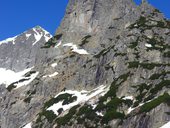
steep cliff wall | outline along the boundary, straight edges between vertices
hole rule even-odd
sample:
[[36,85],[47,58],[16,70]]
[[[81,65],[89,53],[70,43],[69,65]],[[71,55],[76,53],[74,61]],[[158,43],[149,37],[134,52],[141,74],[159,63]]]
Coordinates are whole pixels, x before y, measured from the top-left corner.
[[72,127],[75,128],[93,127],[102,128],[158,128],[170,121],[170,89],[170,65],[169,61],[170,23],[158,10],[154,8],[145,1],[139,7],[131,0],[70,0],[66,12],[65,16],[60,26],[56,32],[56,35],[43,45],[39,45],[37,49],[39,55],[34,58],[41,58],[36,64],[33,58],[32,60],[34,67],[31,71],[39,72],[36,78],[29,84],[20,88],[7,90],[2,86],[1,92],[4,93],[1,97],[1,128],[22,127],[27,124],[35,128],[53,128],[51,127],[68,128]]

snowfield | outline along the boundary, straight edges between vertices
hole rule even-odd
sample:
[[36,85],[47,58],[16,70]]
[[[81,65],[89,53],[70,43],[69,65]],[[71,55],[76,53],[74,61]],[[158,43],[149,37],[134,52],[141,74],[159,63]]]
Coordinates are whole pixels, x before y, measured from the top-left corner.
[[[39,72],[32,73],[29,77],[28,75],[28,77],[24,76],[25,74],[30,72],[33,68],[34,67],[30,68],[24,70],[20,72],[15,72],[11,70],[3,69],[5,68],[0,68],[0,79],[1,77],[0,82],[0,84],[5,84],[6,86],[6,88],[13,83],[15,83],[14,85],[16,86],[15,90],[16,89],[22,86],[27,85],[33,81],[37,76],[39,73]],[[24,81],[19,81],[22,80]]]
[[[47,108],[48,111],[52,110],[57,116],[59,115],[58,111],[61,107],[63,110],[64,111],[68,110],[74,106],[79,104],[84,103],[87,101],[89,101],[95,97],[98,96],[102,96],[108,92],[109,88],[110,87],[106,86],[103,85],[91,91],[84,91],[84,90],[80,92],[78,91],[67,90],[62,92],[55,96],[55,98],[62,94],[66,94],[67,93],[77,97],[77,100],[69,104],[63,105],[62,106],[63,101],[61,101],[52,105],[51,107]],[[100,112],[99,114],[102,116],[102,115]]]
[[159,128],[170,128],[170,121],[161,127]]
[[71,43],[68,43],[63,45],[65,47],[71,47],[72,51],[76,53],[81,54],[88,55],[89,54],[86,50],[82,49],[78,49],[78,48],[75,44]]
[[33,128],[31,127],[32,123],[29,123],[27,124],[23,127],[21,128]]

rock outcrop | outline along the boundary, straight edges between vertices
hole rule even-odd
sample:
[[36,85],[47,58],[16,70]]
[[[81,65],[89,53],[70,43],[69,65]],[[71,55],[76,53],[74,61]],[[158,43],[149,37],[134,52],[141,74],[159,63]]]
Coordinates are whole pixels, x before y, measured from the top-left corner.
[[[88,127],[107,128],[158,128],[170,121],[170,65],[169,60],[170,38],[170,21],[164,18],[163,14],[146,2],[148,1],[143,1],[141,5],[137,6],[132,0],[70,0],[63,20],[54,37],[45,43],[44,38],[32,46],[35,39],[30,40],[24,39],[25,44],[20,53],[20,44],[15,47],[10,43],[0,45],[2,55],[0,54],[1,67],[12,70],[16,72],[33,67],[32,69],[24,74],[24,79],[31,79],[33,74],[38,73],[32,81],[27,85],[18,88],[14,88],[22,81],[15,81],[10,85],[2,84],[0,90],[1,93],[0,98],[0,127],[5,128],[30,126],[33,128],[84,128]],[[22,37],[28,37],[23,35],[15,40],[22,40]],[[5,55],[8,55],[8,58],[5,62]],[[3,49],[10,49],[5,51]],[[17,64],[17,58],[19,61]]]

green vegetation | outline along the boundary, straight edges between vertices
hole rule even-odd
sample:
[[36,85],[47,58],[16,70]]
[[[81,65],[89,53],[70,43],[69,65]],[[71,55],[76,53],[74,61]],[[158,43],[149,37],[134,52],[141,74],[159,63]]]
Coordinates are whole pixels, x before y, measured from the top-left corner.
[[136,28],[142,27],[140,26],[145,26],[145,24],[147,21],[145,17],[141,16],[139,19],[138,21],[137,19],[137,22],[128,27],[131,29]]
[[114,110],[109,110],[111,111],[107,111],[107,112],[104,116],[102,120],[103,123],[107,123],[112,120],[115,119],[124,119],[125,115],[124,113],[117,112]]
[[77,114],[77,116],[82,116],[80,115],[86,114],[92,111],[92,107],[89,105],[86,104],[80,108]]
[[30,89],[28,92],[27,90],[27,95],[32,95],[36,94],[36,90],[31,91]]
[[[61,94],[59,95],[55,98],[50,99],[50,100],[45,103],[41,113],[39,113],[39,115],[36,121],[36,124],[40,123],[42,119],[43,115],[48,121],[48,122],[52,122],[58,117],[53,113],[55,112],[51,111],[45,110],[54,104],[60,102],[58,101],[63,101],[63,104],[62,105],[68,104],[73,102],[73,101],[77,100],[77,97],[76,97],[71,94],[65,93],[66,94]],[[59,121],[60,119],[60,123],[63,123],[65,119],[66,120],[68,121],[69,118],[70,120],[70,116],[73,115],[73,111],[75,107],[78,107],[78,105],[74,107],[73,107],[66,116],[65,118],[65,116],[61,118],[58,118]],[[61,107],[58,111],[59,114],[61,114],[63,110]],[[29,100],[28,98],[26,101]],[[29,91],[28,93],[30,93]]]
[[30,102],[32,98],[30,95],[29,97],[25,98],[24,101],[26,103],[30,103]]
[[[141,32],[142,32],[148,29],[152,29],[153,27],[166,28],[170,28],[170,26],[169,21],[165,19],[165,21],[161,20],[160,21],[154,20],[153,16],[157,14],[157,13],[161,13],[156,10],[147,17],[145,17],[141,16],[135,23],[130,26],[129,25],[129,29],[137,28],[141,30]],[[155,22],[153,25],[152,22]]]
[[127,63],[129,64],[128,67],[129,68],[138,68],[139,64],[139,62],[138,61],[135,61]]
[[140,93],[144,92],[142,91],[146,89],[147,90],[150,90],[148,89],[152,86],[150,85],[148,85],[144,83],[141,84],[136,86],[138,87],[137,91],[139,91]]
[[30,103],[30,102],[32,98],[32,94],[33,96],[36,92],[36,90],[32,91],[29,90],[29,92],[28,90],[26,94],[28,95],[27,98],[26,97],[23,101],[26,103]]
[[63,112],[63,108],[59,108],[61,109],[57,109],[59,110],[57,111],[59,115]]
[[167,115],[170,115],[170,112],[166,112]]
[[70,121],[76,113],[77,112],[77,108],[81,106],[79,105],[77,105],[73,107],[68,111],[70,112],[62,117],[59,117],[56,121],[59,126],[68,124],[69,122],[70,124]]
[[[119,119],[124,120],[122,119],[126,116],[125,115],[123,112],[119,112],[117,111],[120,106],[124,105],[131,106],[133,102],[130,100],[125,100],[116,97],[116,93],[118,88],[121,84],[123,82],[129,77],[130,73],[129,72],[127,73],[122,75],[113,81],[109,91],[103,96],[100,98],[98,104],[94,110],[91,105],[86,104],[81,107],[80,106],[76,106],[71,109],[70,109],[69,113],[62,117],[58,117],[60,118],[56,119],[57,123],[59,126],[63,125],[67,125],[71,126],[73,121],[77,120],[78,124],[83,124],[88,127],[88,123],[84,120],[88,120],[95,123],[96,122],[106,123],[111,120],[114,119]],[[104,117],[99,116],[95,113],[98,112],[104,112]],[[108,99],[108,98],[112,98],[111,99],[108,103],[104,104]],[[95,124],[97,125],[96,127],[99,125]]]
[[96,58],[100,58],[102,56],[106,55],[109,51],[115,47],[115,45],[112,46],[108,47],[110,48],[106,48],[99,52],[99,53],[93,56]]
[[169,58],[170,58],[170,51],[168,51],[164,53],[163,56]]
[[170,64],[166,64],[152,63],[139,63],[139,61],[135,61],[131,62],[128,62],[129,66],[128,64],[128,68],[138,68],[139,66],[145,69],[151,70],[155,68],[156,67],[166,66],[170,66]]
[[62,94],[58,96],[55,98],[50,99],[49,101],[44,104],[44,108],[47,108],[54,104],[60,102],[58,101],[63,101],[63,105],[66,104],[72,103],[76,98],[77,100],[77,97],[72,97],[72,94],[64,93],[66,94]]
[[154,80],[159,79],[162,75],[164,78],[165,75],[170,74],[170,71],[167,72],[163,71],[162,73],[154,74],[152,76],[151,75],[149,79]]
[[63,34],[60,34],[56,35],[49,40],[49,41],[44,44],[45,45],[40,48],[47,48],[54,47],[58,41],[59,40],[62,38]]
[[35,71],[31,71],[27,73],[23,76],[25,77],[29,77],[33,74],[37,72]]
[[144,83],[134,86],[133,87],[138,89],[136,91],[138,92],[139,90],[139,96],[138,94],[135,98],[136,100],[134,104],[133,103],[133,107],[137,107],[139,104],[139,103],[143,101],[143,99],[147,93],[148,92],[144,92],[145,89],[145,91],[150,89],[152,86],[153,85],[148,85]]
[[151,70],[155,68],[156,67],[160,67],[161,65],[162,64],[150,63],[139,63],[141,64],[139,65],[145,69]]
[[54,37],[56,40],[60,40],[63,34],[60,33],[60,34],[54,36]]
[[[120,106],[125,105],[129,106],[128,107],[132,105],[134,103],[130,100],[124,100],[120,98],[117,97],[116,94],[118,88],[123,82],[127,80],[127,78],[131,75],[130,72],[127,73],[120,76],[112,82],[112,83],[108,92],[103,96],[99,98],[99,101],[97,107],[96,106],[95,111],[103,111],[105,110],[106,112],[102,120],[103,123],[108,123],[110,120],[115,119],[120,119],[122,120],[125,116],[125,114],[120,112],[117,112],[117,110]],[[103,103],[109,99],[107,98],[111,98],[111,100],[106,104]]]
[[54,113],[54,112],[50,110],[51,111],[46,111],[44,110],[43,112],[39,114],[39,117],[45,116],[45,117],[48,121],[48,122],[52,123],[57,117]]
[[136,56],[136,59],[139,59],[140,57],[140,52],[136,52],[132,53]]
[[138,37],[136,41],[130,43],[132,44],[128,47],[131,48],[132,48],[132,49],[137,47],[137,46],[139,42],[140,37]]
[[170,102],[170,95],[167,93],[163,94],[165,95],[159,96],[159,97],[155,99],[150,102],[146,103],[142,106],[140,108],[140,112],[139,113],[145,112],[149,112],[150,111],[162,103],[167,103],[169,106]]
[[13,85],[16,83],[12,83],[14,84],[9,85],[6,89],[10,92],[15,88],[16,88],[16,85]]
[[64,100],[62,104],[63,105],[69,104],[77,100],[77,97],[75,96],[71,97],[70,97]]
[[82,46],[89,42],[89,38],[91,38],[91,35],[88,35],[84,37],[81,42],[80,46]]
[[163,87],[167,87],[170,88],[170,80],[164,80],[159,83],[160,84],[155,85],[155,87],[149,91],[151,92],[149,93],[156,94],[160,89],[161,91]]
[[115,53],[116,58],[118,56],[124,56],[128,54],[126,53]]

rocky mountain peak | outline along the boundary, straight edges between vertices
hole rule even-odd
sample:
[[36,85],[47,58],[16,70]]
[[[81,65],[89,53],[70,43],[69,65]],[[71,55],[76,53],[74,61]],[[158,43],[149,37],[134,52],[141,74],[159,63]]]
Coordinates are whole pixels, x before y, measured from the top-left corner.
[[31,68],[36,62],[36,56],[38,52],[40,47],[52,37],[52,35],[40,26],[36,26],[14,37],[6,39],[7,40],[0,41],[0,67],[3,68],[9,69],[15,71],[21,71],[25,69],[26,68]]
[[100,0],[70,0],[67,8],[65,18],[64,18],[61,26],[62,28],[61,29],[65,28],[65,27],[69,28],[69,29],[70,33],[78,31],[85,34],[90,33],[97,33],[107,26],[114,20],[120,19],[130,12],[134,10],[136,7],[135,3],[130,0],[104,0],[106,1]]
[[0,77],[0,94],[0,126],[3,128],[25,128],[29,127],[36,128],[84,128],[88,127],[93,128],[160,128],[169,127],[170,115],[170,65],[169,61],[170,53],[169,51],[170,47],[170,21],[164,18],[161,12],[153,7],[148,3],[144,1],[138,6],[131,0],[70,0],[67,8],[65,17],[55,35],[50,39],[51,36],[45,30],[38,26],[16,37],[3,42],[0,46]]

